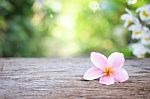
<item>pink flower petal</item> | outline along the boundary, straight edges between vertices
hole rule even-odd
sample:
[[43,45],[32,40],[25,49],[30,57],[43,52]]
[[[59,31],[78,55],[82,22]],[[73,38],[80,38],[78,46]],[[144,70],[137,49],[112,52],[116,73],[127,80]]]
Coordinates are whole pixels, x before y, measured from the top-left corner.
[[103,75],[101,70],[96,67],[91,67],[93,68],[88,69],[86,73],[84,74],[83,78],[87,80],[91,80],[96,79],[102,76]]
[[107,64],[107,58],[103,55],[99,53],[93,52],[91,54],[91,60],[94,65],[98,68],[102,70],[104,70],[104,68]]
[[124,55],[123,54],[118,52],[115,52],[111,54],[108,58],[107,64],[108,66],[112,66],[114,68],[118,68],[123,66],[125,59],[124,60]]
[[114,81],[114,76],[113,75],[109,75],[107,76],[102,76],[99,81],[99,83],[105,84],[108,85],[114,84],[115,80]]
[[129,79],[129,78],[128,74],[126,70],[122,68],[121,68],[114,70],[113,74],[116,82],[123,82]]

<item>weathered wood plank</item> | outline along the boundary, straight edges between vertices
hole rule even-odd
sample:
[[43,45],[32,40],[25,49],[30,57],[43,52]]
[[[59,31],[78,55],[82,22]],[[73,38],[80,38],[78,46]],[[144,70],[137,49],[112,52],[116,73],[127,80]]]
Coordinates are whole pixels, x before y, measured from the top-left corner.
[[85,72],[89,67],[93,66],[89,59],[87,58],[68,58],[64,59],[58,58],[15,58],[3,59],[4,58],[0,59],[0,99],[20,99],[24,98],[35,99],[69,99],[91,99],[89,98],[96,99],[105,99],[109,98],[114,99],[121,99],[119,98],[128,99],[149,99],[150,97],[150,60],[149,58],[145,59],[130,59],[126,60],[124,68],[128,71],[130,78],[127,82],[114,84],[109,86],[99,84],[97,80],[91,81],[85,81],[82,77]]

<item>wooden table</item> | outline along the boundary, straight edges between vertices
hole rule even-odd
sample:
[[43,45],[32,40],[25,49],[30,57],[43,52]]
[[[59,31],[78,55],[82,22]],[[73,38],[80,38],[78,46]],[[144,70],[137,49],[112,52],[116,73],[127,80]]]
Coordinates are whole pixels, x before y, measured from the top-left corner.
[[89,58],[33,58],[1,58],[0,61],[0,99],[123,99],[150,99],[150,58],[144,59],[128,59],[126,60],[124,68],[128,71],[130,77],[129,80],[123,83],[119,83],[112,85],[108,86],[104,85],[98,83],[98,80],[89,81],[85,81],[82,77],[86,70],[92,66],[94,65],[91,63]]

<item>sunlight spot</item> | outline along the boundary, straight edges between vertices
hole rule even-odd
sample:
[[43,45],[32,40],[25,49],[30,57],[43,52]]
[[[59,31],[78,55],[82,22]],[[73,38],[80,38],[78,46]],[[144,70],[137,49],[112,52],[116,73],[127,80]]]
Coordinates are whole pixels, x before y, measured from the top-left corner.
[[51,4],[51,8],[56,12],[60,12],[62,7],[60,2],[57,1],[56,3],[56,1]]
[[53,14],[50,14],[50,18],[53,18],[54,17]]
[[90,1],[89,8],[94,12],[100,8],[100,6],[98,2],[94,1],[92,1],[91,3]]

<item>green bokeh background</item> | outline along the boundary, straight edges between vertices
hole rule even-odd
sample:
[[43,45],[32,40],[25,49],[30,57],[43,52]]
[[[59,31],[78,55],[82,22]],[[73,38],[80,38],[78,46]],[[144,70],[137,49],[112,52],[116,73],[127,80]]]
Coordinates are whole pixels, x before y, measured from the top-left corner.
[[[150,0],[139,0],[136,4],[129,6],[125,0],[0,0],[0,57],[31,57],[54,56],[59,56],[63,57],[70,56],[89,56],[90,52],[95,51],[108,55],[114,51],[118,51],[124,53],[125,57],[133,57],[131,50],[128,46],[131,42],[130,36],[132,34],[126,30],[123,26],[123,22],[120,20],[120,16],[125,12],[125,8],[127,8],[134,12],[137,8],[146,4],[150,3]],[[94,1],[99,3],[100,8],[94,11],[88,6]]]

